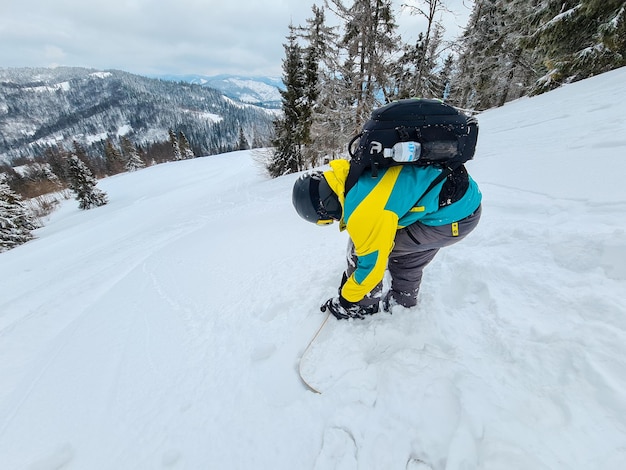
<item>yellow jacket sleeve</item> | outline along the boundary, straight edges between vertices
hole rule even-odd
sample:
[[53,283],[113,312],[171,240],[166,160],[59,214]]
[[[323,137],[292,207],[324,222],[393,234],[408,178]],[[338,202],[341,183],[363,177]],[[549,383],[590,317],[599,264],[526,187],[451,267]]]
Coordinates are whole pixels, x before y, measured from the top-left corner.
[[346,226],[354,243],[357,259],[357,268],[343,286],[341,293],[344,298],[351,302],[357,302],[361,300],[383,279],[387,264],[389,255],[392,250],[397,227],[398,217],[394,212],[384,211],[373,221],[359,221],[359,216]]
[[393,247],[395,237],[398,226],[398,216],[395,212],[385,209],[400,171],[400,167],[391,168],[380,177],[354,187],[344,201],[343,195],[349,164],[343,160],[337,160],[330,163],[334,171],[326,172],[325,176],[331,187],[339,196],[344,209],[344,222],[355,247],[357,258],[356,270],[343,286],[341,294],[347,300],[351,302],[358,302],[376,286],[383,279],[387,264],[389,255]]

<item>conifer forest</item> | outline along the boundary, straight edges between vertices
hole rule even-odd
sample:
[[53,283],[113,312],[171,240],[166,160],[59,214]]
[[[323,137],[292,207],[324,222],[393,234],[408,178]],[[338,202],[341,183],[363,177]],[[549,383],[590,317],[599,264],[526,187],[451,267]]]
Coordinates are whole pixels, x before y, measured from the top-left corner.
[[[311,16],[305,25],[292,25],[284,45],[283,78],[286,88],[282,93],[283,117],[275,122],[274,157],[266,163],[269,171],[274,176],[301,170],[346,152],[346,145],[359,130],[373,108],[397,99],[412,97],[439,98],[470,113],[476,113],[527,95],[534,95],[626,65],[626,0],[474,0],[469,20],[461,36],[454,41],[445,41],[442,13],[450,13],[447,0],[412,0],[403,6],[422,18],[426,26],[415,43],[405,43],[397,33],[398,27],[391,0],[325,0],[323,7],[313,6]],[[328,17],[339,18],[341,26],[329,27]]]

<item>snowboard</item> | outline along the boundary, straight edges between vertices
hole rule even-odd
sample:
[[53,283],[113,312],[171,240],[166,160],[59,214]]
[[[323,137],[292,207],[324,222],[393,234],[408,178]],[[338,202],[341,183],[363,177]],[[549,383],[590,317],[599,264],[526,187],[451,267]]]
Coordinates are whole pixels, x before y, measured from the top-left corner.
[[337,320],[331,313],[325,313],[311,339],[301,356],[298,366],[298,372],[305,387],[312,392],[318,394],[335,387],[362,387],[375,386],[377,379],[376,368],[378,360],[382,357],[380,353],[389,348],[389,344],[379,341],[385,337],[384,332],[391,329],[385,327],[385,313],[382,312],[362,319]]
[[317,394],[321,394],[322,393],[318,386],[316,387],[313,379],[309,377],[311,371],[307,367],[307,360],[310,360],[309,355],[311,351],[316,345],[316,340],[328,322],[331,315],[329,311],[305,349],[300,358],[298,368],[298,372],[301,380],[307,389]]

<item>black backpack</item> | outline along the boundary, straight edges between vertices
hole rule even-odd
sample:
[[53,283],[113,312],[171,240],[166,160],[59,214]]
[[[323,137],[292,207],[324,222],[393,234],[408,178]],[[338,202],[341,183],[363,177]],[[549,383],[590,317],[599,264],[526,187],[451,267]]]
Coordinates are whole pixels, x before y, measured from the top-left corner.
[[[364,124],[362,132],[353,138],[348,147],[351,156],[349,173],[346,182],[346,194],[355,184],[364,171],[370,170],[372,177],[377,177],[378,169],[401,164],[428,165],[440,165],[444,170],[420,198],[424,197],[428,192],[474,156],[478,133],[478,124],[475,119],[464,114],[455,108],[438,100],[426,99],[405,99],[396,101],[374,110],[369,120]],[[406,154],[408,148],[410,161],[396,161],[394,148],[397,144]],[[358,147],[353,151],[354,144],[358,139]]]

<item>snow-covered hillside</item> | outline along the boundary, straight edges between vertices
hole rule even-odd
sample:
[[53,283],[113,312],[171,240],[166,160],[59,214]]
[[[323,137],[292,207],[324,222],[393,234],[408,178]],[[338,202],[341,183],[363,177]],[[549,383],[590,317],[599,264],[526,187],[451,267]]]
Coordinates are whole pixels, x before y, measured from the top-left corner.
[[164,80],[181,81],[210,87],[220,91],[226,96],[239,102],[248,103],[267,108],[277,109],[281,109],[281,99],[280,90],[285,88],[281,78],[269,77],[251,77],[232,75],[205,76],[201,75],[161,75],[154,77]]
[[134,143],[145,147],[160,141],[168,141],[170,127],[176,132],[184,131],[193,148],[208,154],[217,153],[217,149],[229,148],[238,140],[241,127],[249,141],[267,142],[272,132],[275,111],[234,102],[216,89],[148,78],[116,70],[104,71],[82,68],[59,67],[55,68],[0,68],[0,162],[10,162],[16,158],[42,156],[42,146],[53,145],[72,147],[74,141],[79,142],[89,154],[102,155],[102,148],[90,149],[91,144],[126,135]]
[[477,230],[461,243],[443,250],[426,270],[418,307],[357,321],[329,323],[303,366],[308,378],[324,391],[320,396],[307,390],[299,380],[296,365],[323,318],[318,306],[335,293],[344,265],[346,235],[333,227],[318,228],[299,219],[291,207],[291,190],[296,174],[268,181],[246,151],[158,166],[100,181],[111,203],[90,211],[78,211],[76,201],[67,201],[36,234],[38,239],[0,255],[0,467],[10,469],[357,469],[622,470],[626,461],[626,294],[626,148],[624,108],[626,69],[621,69],[530,99],[523,99],[479,116],[481,131],[476,159],[467,166],[484,193],[484,216]]

